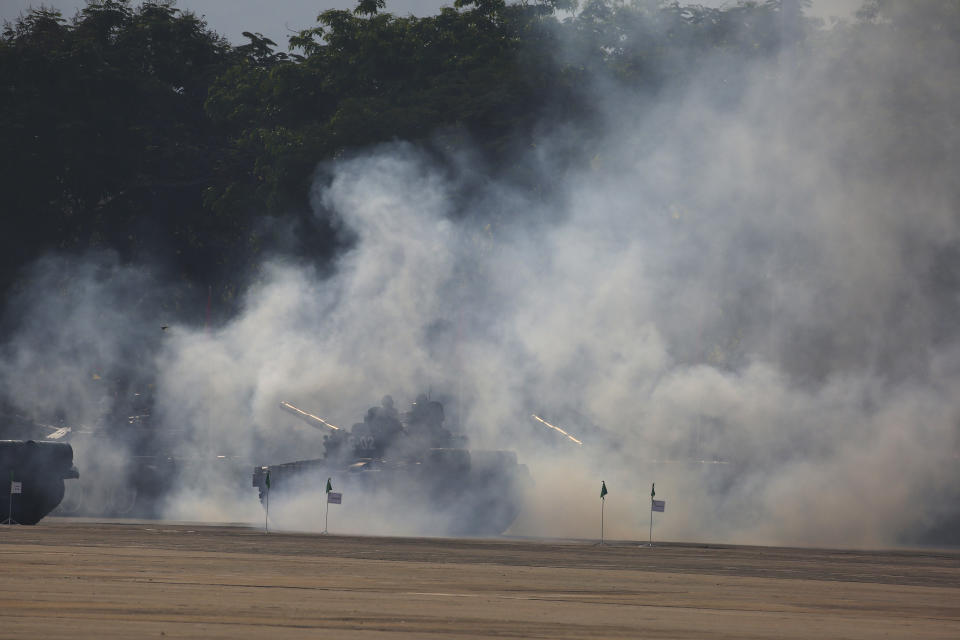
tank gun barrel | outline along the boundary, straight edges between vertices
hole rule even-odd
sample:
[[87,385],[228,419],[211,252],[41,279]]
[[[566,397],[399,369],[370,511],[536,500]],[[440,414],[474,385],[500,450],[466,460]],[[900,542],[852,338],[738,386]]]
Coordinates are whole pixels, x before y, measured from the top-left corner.
[[340,430],[340,428],[328,422],[322,418],[298,408],[288,402],[280,401],[280,407],[286,411],[298,417],[307,424],[315,428],[320,429],[324,427],[334,430]]
[[63,438],[69,434],[72,430],[72,427],[59,427],[52,425],[37,423],[41,427],[48,429],[52,432],[43,439],[47,440],[58,440]]
[[582,446],[582,441],[576,438],[561,428],[550,423],[535,414],[531,414],[533,418],[540,422],[546,426],[560,433],[570,440],[578,445]]

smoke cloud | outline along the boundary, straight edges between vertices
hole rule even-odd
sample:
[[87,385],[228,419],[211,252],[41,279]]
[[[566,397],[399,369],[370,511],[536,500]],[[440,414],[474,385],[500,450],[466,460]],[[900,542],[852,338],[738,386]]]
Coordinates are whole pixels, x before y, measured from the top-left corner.
[[[960,334],[956,325],[960,279],[957,166],[958,47],[954,33],[928,32],[922,49],[905,30],[840,25],[769,60],[705,59],[699,72],[653,95],[638,95],[603,77],[590,89],[605,118],[600,132],[548,132],[517,164],[557,186],[552,194],[534,193],[511,181],[478,181],[466,156],[443,159],[399,141],[319,168],[312,195],[318,211],[331,212],[354,241],[328,275],[274,257],[247,293],[241,314],[225,326],[203,330],[173,325],[153,347],[158,421],[178,434],[173,447],[181,458],[221,455],[239,464],[244,474],[190,473],[168,503],[172,518],[257,521],[261,516],[247,466],[323,456],[322,435],[277,410],[284,399],[347,428],[388,392],[401,404],[427,391],[447,401],[447,424],[467,434],[474,448],[516,450],[536,483],[511,533],[555,537],[598,537],[600,479],[607,482],[606,536],[646,539],[651,482],[668,510],[657,517],[655,536],[677,540],[851,546],[960,541],[947,532],[960,496]],[[2,378],[19,404],[32,406],[55,397],[95,416],[97,408],[67,368],[96,358],[115,361],[140,340],[136,305],[113,303],[145,276],[114,266],[110,276],[71,264],[69,314],[59,314],[45,301],[23,307],[29,318],[3,355]],[[417,523],[365,510],[348,494],[339,517],[341,531],[416,532]],[[320,485],[286,509],[286,526],[315,530],[321,526]],[[593,149],[591,166],[571,171],[552,160],[570,147]],[[530,419],[539,413],[584,441],[581,447]]]

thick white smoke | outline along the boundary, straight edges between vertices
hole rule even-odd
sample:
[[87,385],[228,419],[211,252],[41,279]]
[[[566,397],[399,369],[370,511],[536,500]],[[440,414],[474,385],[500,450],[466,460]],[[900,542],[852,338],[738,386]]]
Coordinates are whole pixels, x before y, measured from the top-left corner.
[[[159,301],[170,299],[161,282],[145,269],[120,265],[113,254],[100,254],[82,259],[46,256],[26,269],[17,291],[7,300],[7,313],[18,319],[7,325],[13,331],[0,350],[0,376],[5,404],[0,428],[18,438],[58,436],[57,429],[65,427],[72,431],[60,439],[74,442],[74,461],[85,477],[107,479],[86,483],[84,500],[75,481],[69,481],[65,505],[73,509],[85,501],[88,508],[101,509],[109,505],[130,506],[130,490],[108,480],[125,477],[131,465],[131,455],[144,431],[133,425],[122,437],[100,437],[102,425],[117,419],[126,422],[145,402],[129,401],[135,392],[146,398],[152,391],[153,357],[161,337],[163,308]],[[17,422],[44,425],[37,431],[18,432]]]
[[[837,545],[890,545],[943,524],[960,494],[958,412],[960,351],[954,322],[958,306],[957,80],[958,46],[943,32],[918,52],[910,34],[894,29],[845,27],[765,63],[705,60],[702,74],[651,99],[603,82],[596,98],[607,115],[605,131],[580,140],[547,134],[520,164],[562,186],[545,198],[493,181],[466,203],[458,195],[465,160],[456,157],[443,166],[410,144],[396,143],[319,168],[314,194],[317,208],[333,212],[356,242],[324,276],[276,259],[249,293],[237,320],[210,332],[171,327],[161,352],[157,398],[163,422],[186,430],[180,450],[263,464],[322,456],[321,435],[278,411],[279,400],[292,401],[346,428],[388,392],[402,405],[427,390],[454,400],[446,414],[478,447],[517,450],[537,483],[513,533],[552,536],[598,536],[600,479],[608,484],[606,535],[625,538],[646,538],[650,483],[668,503],[654,535],[680,540]],[[200,478],[170,500],[173,517],[257,520],[256,491],[243,486],[234,500]],[[353,505],[340,528],[359,532],[415,530],[411,523],[381,521]],[[592,165],[556,178],[551,149],[594,148]],[[320,508],[308,499],[290,515],[292,526],[318,529]],[[529,419],[536,410],[583,439],[582,448]]]

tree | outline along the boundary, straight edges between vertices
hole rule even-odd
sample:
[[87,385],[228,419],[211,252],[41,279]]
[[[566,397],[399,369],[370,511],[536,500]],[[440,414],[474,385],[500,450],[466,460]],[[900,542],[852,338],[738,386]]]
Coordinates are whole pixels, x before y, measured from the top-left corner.
[[47,250],[78,251],[101,248],[115,250],[125,261],[158,261],[196,277],[210,268],[209,242],[217,236],[209,226],[218,222],[204,214],[199,192],[212,173],[209,149],[215,146],[203,108],[209,84],[219,74],[231,55],[230,45],[193,14],[176,10],[171,2],[146,2],[134,9],[128,0],[92,0],[70,21],[50,10],[30,11],[15,23],[6,25],[0,43],[0,83],[6,90],[0,105],[0,136],[5,142],[0,161],[4,191],[10,195],[8,212],[17,232],[5,234],[0,251],[5,286],[13,280],[16,267]]

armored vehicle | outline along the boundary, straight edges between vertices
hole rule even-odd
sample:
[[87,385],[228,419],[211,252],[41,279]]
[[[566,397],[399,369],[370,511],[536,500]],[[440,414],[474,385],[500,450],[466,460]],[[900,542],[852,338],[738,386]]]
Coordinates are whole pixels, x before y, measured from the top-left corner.
[[380,407],[371,407],[362,421],[348,431],[285,402],[280,406],[311,425],[326,430],[323,458],[255,467],[252,486],[258,487],[262,503],[293,499],[304,492],[318,493],[324,489],[328,478],[333,478],[337,488],[354,504],[359,502],[385,519],[403,519],[406,523],[416,520],[418,533],[438,535],[489,535],[502,533],[510,526],[520,511],[526,490],[532,481],[527,467],[517,462],[516,454],[509,451],[468,449],[466,436],[453,434],[444,425],[443,405],[421,394],[403,417],[399,415],[390,396],[385,396]]
[[73,463],[73,448],[65,443],[7,440],[0,440],[0,520],[27,525],[34,525],[55,508],[63,498],[65,490],[64,480],[78,478],[79,474]]

